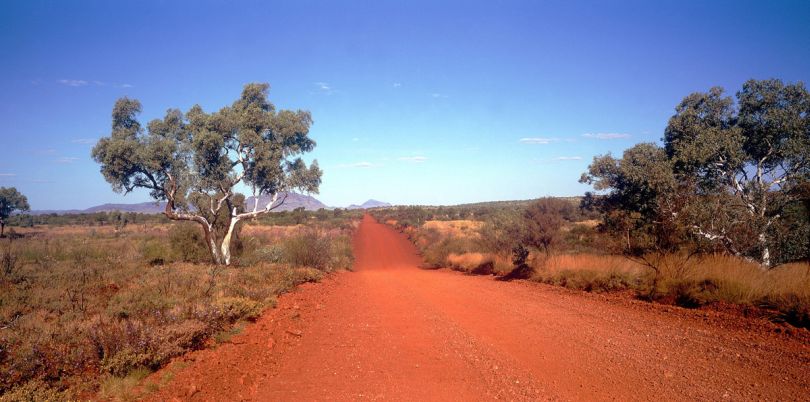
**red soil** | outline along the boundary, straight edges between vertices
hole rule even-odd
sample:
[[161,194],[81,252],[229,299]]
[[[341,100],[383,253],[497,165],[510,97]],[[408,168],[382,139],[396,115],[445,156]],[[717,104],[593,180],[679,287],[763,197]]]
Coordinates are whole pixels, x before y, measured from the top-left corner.
[[759,321],[742,323],[739,317],[721,312],[703,312],[650,304],[618,297],[589,294],[521,281],[501,282],[488,277],[474,277],[444,270],[419,270],[420,260],[412,245],[400,234],[366,216],[355,238],[356,270],[331,276],[319,284],[308,284],[280,298],[280,304],[223,346],[187,354],[151,377],[152,382],[174,372],[172,381],[148,397],[153,400],[416,400],[558,400],[722,400],[807,400],[810,389],[810,345],[807,331],[775,332],[779,327]]

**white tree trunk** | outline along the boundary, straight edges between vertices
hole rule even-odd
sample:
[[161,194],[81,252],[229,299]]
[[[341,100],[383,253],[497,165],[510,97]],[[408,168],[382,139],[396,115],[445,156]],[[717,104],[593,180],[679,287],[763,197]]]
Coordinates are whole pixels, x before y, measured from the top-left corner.
[[765,233],[760,233],[758,237],[761,249],[761,265],[766,269],[771,267],[771,261],[769,249],[767,243],[767,239]]
[[240,218],[236,216],[232,216],[227,232],[223,239],[221,246],[221,252],[222,260],[225,265],[230,265],[231,261],[230,244],[232,238],[232,234],[236,225]]
[[213,259],[215,264],[220,265],[223,263],[223,259],[216,244],[216,239],[211,225],[207,225],[209,226],[204,226],[205,237],[208,247]]

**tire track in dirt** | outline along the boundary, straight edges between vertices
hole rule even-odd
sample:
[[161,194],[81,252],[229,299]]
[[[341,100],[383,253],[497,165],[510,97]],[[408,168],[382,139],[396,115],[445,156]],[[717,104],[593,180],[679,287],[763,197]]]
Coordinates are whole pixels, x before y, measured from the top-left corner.
[[402,235],[366,215],[355,237],[356,271],[333,275],[319,284],[307,284],[280,299],[278,308],[269,311],[230,343],[217,348],[189,353],[153,376],[155,380],[170,372],[175,378],[152,396],[152,400],[539,400],[723,400],[806,400],[810,382],[810,337],[777,335],[764,329],[722,325],[724,318],[707,322],[702,313],[580,293],[527,282],[500,282],[488,277],[473,277],[443,270],[431,271],[418,269],[421,260],[410,243]]

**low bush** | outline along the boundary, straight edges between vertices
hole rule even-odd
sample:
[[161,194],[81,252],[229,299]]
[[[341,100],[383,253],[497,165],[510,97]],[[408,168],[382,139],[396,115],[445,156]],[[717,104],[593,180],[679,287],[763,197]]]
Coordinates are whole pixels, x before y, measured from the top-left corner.
[[346,235],[331,235],[323,231],[311,230],[306,230],[281,241],[282,261],[294,266],[314,268],[321,271],[328,272],[340,268],[350,268],[353,261],[350,237]]
[[670,285],[665,294],[667,297],[671,297],[676,305],[688,308],[696,308],[718,300],[717,291],[719,287],[717,283],[710,279],[705,279],[700,281],[692,280],[680,281]]
[[478,275],[490,275],[495,274],[495,262],[492,256],[479,253],[468,253],[460,254],[450,253],[447,257],[447,261],[450,267],[457,270]]
[[172,260],[186,262],[198,263],[211,261],[211,253],[205,245],[204,235],[199,225],[195,223],[185,222],[173,224],[169,230],[168,239],[172,254]]
[[810,297],[804,297],[794,294],[782,294],[780,295],[770,295],[765,297],[758,302],[759,306],[778,311],[778,315],[774,319],[778,321],[782,321],[797,327],[810,329]]
[[5,393],[0,395],[0,402],[45,401],[57,401],[72,400],[73,398],[69,393],[61,392],[54,389],[44,382],[40,380],[32,380]]
[[125,237],[118,236],[113,230],[92,230],[86,227],[56,228],[14,240],[12,279],[0,272],[0,394],[4,400],[71,400],[70,395],[97,392],[101,383],[105,388],[103,394],[113,399],[123,385],[132,381],[133,375],[153,370],[186,351],[203,347],[214,334],[229,330],[235,323],[257,319],[264,308],[275,306],[277,296],[302,283],[320,280],[326,271],[349,267],[352,260],[349,230],[324,231],[292,240],[300,250],[305,248],[320,253],[315,263],[298,255],[296,261],[314,265],[288,263],[286,239],[296,237],[295,233],[274,238],[272,242],[244,240],[274,258],[255,258],[251,264],[227,267],[187,263],[180,260],[208,262],[207,249],[182,237],[199,233],[194,225],[167,225],[159,228],[128,229]]
[[[565,217],[557,250],[548,253],[534,248],[527,250],[526,260],[509,262],[506,257],[521,237],[512,229],[521,225],[521,211],[529,202],[516,202],[503,205],[497,203],[452,207],[414,207],[377,210],[372,212],[380,222],[388,222],[407,234],[420,251],[426,264],[431,267],[448,267],[465,272],[487,274],[493,271],[504,279],[527,279],[568,288],[592,292],[636,291],[638,298],[690,308],[696,308],[718,302],[758,307],[770,310],[775,320],[800,327],[808,327],[810,304],[810,262],[787,264],[765,271],[758,265],[736,257],[718,254],[700,254],[691,259],[679,254],[665,254],[658,256],[657,273],[640,262],[617,255],[604,254],[615,240],[599,232],[599,221],[593,220],[574,222],[574,218],[595,218],[599,216]],[[457,227],[460,222],[476,222],[463,228]]]
[[[449,236],[436,241],[426,241],[425,245],[422,249],[422,255],[424,260],[427,265],[434,268],[443,267],[448,264],[448,257],[452,254],[463,254],[476,251],[475,241],[467,237],[459,237]],[[427,236],[433,236],[431,230]]]

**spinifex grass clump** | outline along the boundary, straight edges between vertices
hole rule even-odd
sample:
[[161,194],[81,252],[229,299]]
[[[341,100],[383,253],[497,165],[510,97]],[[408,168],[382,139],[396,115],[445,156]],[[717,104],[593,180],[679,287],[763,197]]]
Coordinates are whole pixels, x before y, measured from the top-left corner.
[[[58,400],[83,391],[95,392],[100,381],[107,385],[129,383],[134,374],[155,369],[188,350],[203,347],[216,335],[227,332],[235,322],[256,319],[264,309],[275,305],[276,297],[301,283],[317,280],[327,271],[351,266],[350,229],[335,229],[318,233],[315,239],[298,229],[273,239],[273,243],[251,237],[244,240],[255,247],[235,257],[237,265],[227,267],[186,261],[205,260],[206,249],[193,250],[196,243],[183,242],[178,233],[191,233],[185,228],[166,225],[137,230],[129,226],[120,234],[110,227],[35,228],[24,232],[25,236],[10,243],[4,240],[0,255],[6,262],[0,276],[0,374],[0,393],[9,398],[23,397],[32,400]],[[285,247],[288,243],[319,252],[327,263],[315,266],[283,253],[273,262],[252,255],[254,249]]]

